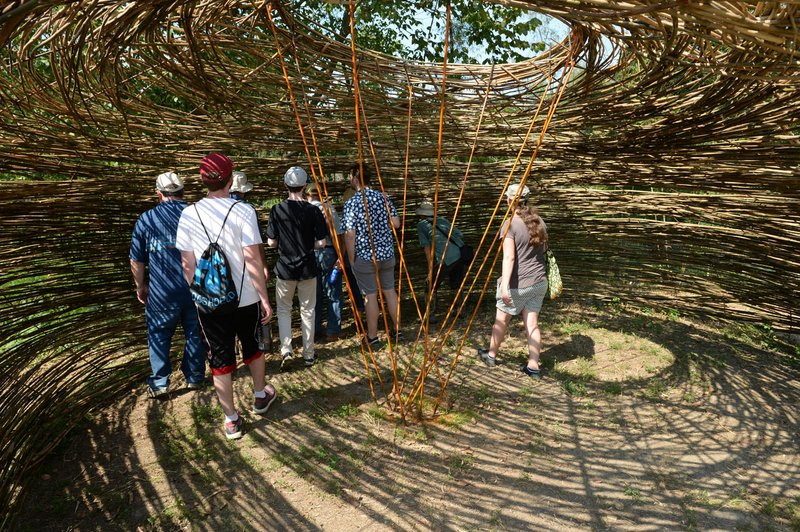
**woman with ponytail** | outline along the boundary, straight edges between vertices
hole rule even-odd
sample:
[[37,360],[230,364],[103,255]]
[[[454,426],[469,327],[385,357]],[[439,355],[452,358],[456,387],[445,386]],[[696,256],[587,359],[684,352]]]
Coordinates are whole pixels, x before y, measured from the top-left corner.
[[506,194],[509,205],[515,205],[511,219],[503,224],[501,231],[503,252],[502,273],[497,283],[496,303],[497,311],[491,337],[489,349],[478,349],[478,353],[485,364],[491,367],[495,366],[497,353],[503,340],[512,316],[521,314],[527,332],[528,362],[520,365],[520,371],[535,379],[541,379],[539,360],[541,345],[541,335],[538,324],[538,317],[548,286],[545,267],[546,263],[545,256],[548,239],[546,225],[534,208],[527,206],[529,187],[516,184],[509,187]]

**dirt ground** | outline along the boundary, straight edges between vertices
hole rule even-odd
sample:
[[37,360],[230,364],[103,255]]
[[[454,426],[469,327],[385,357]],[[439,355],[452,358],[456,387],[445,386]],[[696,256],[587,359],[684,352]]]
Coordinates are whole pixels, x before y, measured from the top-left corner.
[[[124,400],[86,420],[46,463],[27,492],[18,526],[22,530],[252,530],[800,530],[800,354],[766,328],[693,322],[674,313],[617,306],[584,307],[557,305],[542,312],[544,380],[534,381],[516,370],[526,356],[521,321],[514,321],[496,368],[486,368],[475,356],[475,346],[484,346],[491,324],[490,315],[473,326],[437,417],[405,423],[385,404],[386,393],[377,387],[378,402],[373,401],[359,349],[352,338],[318,346],[319,364],[305,369],[300,357],[289,371],[280,372],[276,354],[268,360],[267,372],[282,397],[264,417],[249,413],[252,391],[246,368],[236,373],[237,398],[246,421],[244,439],[228,442],[221,432],[221,413],[212,388],[189,393],[175,381],[168,401],[149,400],[141,384]],[[448,341],[439,364],[444,367],[453,360],[455,341]],[[387,381],[391,382],[387,352],[379,357]],[[454,340],[461,340],[465,323],[459,322]],[[435,378],[428,394],[434,398]]]

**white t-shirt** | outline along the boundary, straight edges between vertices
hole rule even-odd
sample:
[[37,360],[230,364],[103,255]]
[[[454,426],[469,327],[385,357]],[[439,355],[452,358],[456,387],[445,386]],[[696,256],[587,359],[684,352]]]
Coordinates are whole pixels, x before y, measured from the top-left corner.
[[228,217],[221,234],[220,229],[227,213],[236,200],[229,198],[205,198],[183,210],[179,223],[176,238],[176,247],[182,251],[193,251],[196,260],[198,260],[213,239],[219,238],[218,242],[224,251],[229,263],[239,296],[239,306],[244,307],[258,302],[259,298],[250,276],[245,267],[243,249],[245,247],[262,243],[255,210],[251,205],[241,202],[233,208]]

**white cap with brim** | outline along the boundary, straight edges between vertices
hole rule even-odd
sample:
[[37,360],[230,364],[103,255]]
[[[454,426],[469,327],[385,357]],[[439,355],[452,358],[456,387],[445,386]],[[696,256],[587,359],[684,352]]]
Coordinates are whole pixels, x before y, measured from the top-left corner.
[[168,172],[158,175],[156,183],[156,187],[160,192],[173,193],[183,190],[184,184],[180,177],[175,172]]
[[295,166],[290,168],[289,168],[285,174],[284,179],[285,184],[290,187],[296,187],[305,186],[308,181],[307,173],[299,166]]
[[234,171],[232,174],[232,184],[229,192],[241,193],[243,194],[253,190],[253,185],[250,183],[248,181],[245,173],[240,171]]
[[[520,188],[520,184],[513,184],[507,189],[506,196],[511,199],[517,196],[517,194]],[[526,199],[530,192],[529,188],[527,186],[523,186],[521,192],[519,192],[519,200]]]

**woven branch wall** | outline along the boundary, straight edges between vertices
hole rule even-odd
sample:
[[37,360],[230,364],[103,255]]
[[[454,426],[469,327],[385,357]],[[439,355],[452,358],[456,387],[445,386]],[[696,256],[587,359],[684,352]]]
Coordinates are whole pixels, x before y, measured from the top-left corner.
[[[0,297],[3,303],[0,324],[0,411],[6,421],[0,430],[0,504],[11,516],[24,477],[91,408],[127,392],[147,371],[142,310],[135,300],[127,264],[127,243],[137,215],[152,204],[153,179],[168,168],[185,175],[190,201],[202,194],[196,164],[213,149],[228,153],[255,184],[261,199],[284,194],[280,176],[290,164],[315,165],[315,175],[334,197],[343,191],[342,173],[359,156],[355,116],[358,108],[364,158],[377,166],[385,189],[410,212],[423,197],[437,197],[440,212],[450,217],[463,190],[457,223],[475,244],[489,228],[479,256],[487,256],[503,215],[490,216],[507,180],[527,179],[551,232],[569,299],[622,299],[699,314],[769,323],[774,328],[797,332],[800,295],[800,169],[800,52],[798,45],[800,2],[675,1],[500,1],[560,18],[572,29],[567,39],[527,62],[496,66],[413,64],[358,48],[356,73],[350,45],[332,41],[279,5],[260,1],[204,0],[77,1],[17,0],[0,9],[0,170],[7,180],[0,193]],[[410,217],[406,257],[416,286],[425,282]],[[545,114],[562,93],[537,152]],[[484,286],[485,269],[475,285]]]

